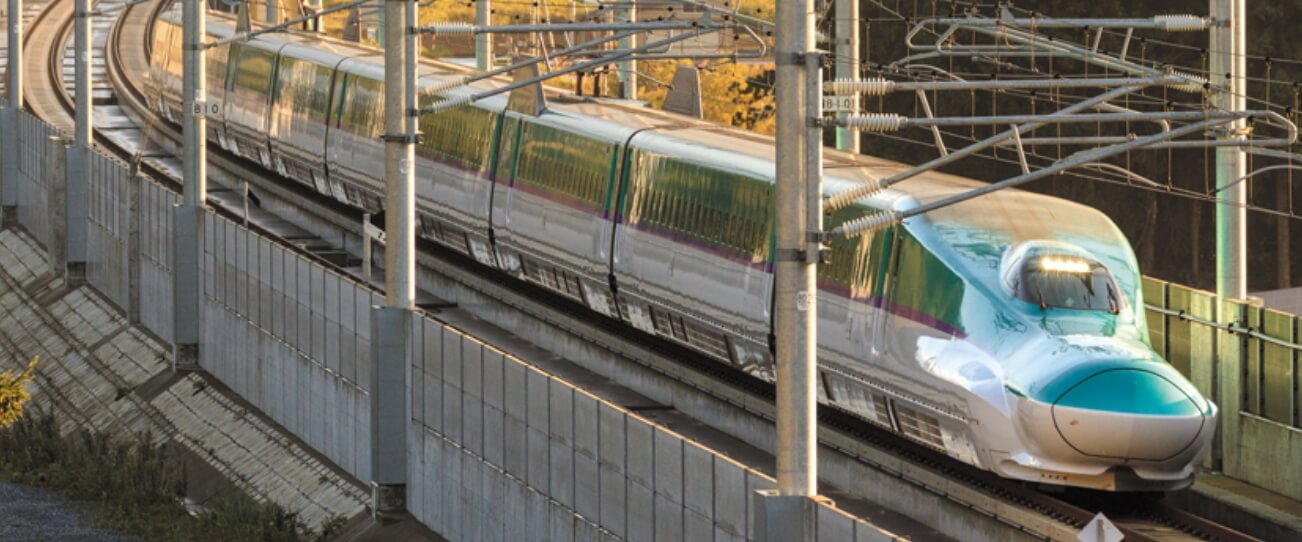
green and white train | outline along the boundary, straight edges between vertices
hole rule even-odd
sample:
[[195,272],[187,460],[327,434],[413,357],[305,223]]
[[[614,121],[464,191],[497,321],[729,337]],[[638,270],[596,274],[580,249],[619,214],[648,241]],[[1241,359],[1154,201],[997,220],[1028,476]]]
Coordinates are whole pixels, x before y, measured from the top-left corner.
[[[1214,433],[1217,409],[1149,346],[1136,260],[1126,239],[1103,213],[1071,202],[1011,189],[931,213],[871,235],[836,241],[819,273],[819,399],[962,461],[1013,479],[1120,491],[1177,489],[1189,485]],[[503,97],[421,118],[417,184],[419,235],[469,255],[482,264],[548,288],[635,330],[676,342],[764,379],[772,380],[773,203],[773,139],[633,105],[562,99],[555,92],[549,108],[537,116],[509,110]],[[378,51],[307,36],[282,33],[208,50],[209,101],[222,103],[221,115],[209,118],[210,140],[328,197],[375,214],[383,209],[382,58]],[[975,181],[930,172],[832,214],[827,227],[887,209],[902,210],[978,186]],[[159,20],[153,42],[155,108],[170,120],[180,120],[181,35],[175,16]],[[828,151],[825,189],[829,195],[901,171],[901,163]],[[420,68],[420,88],[467,73],[455,66],[426,61]],[[207,26],[214,38],[232,35],[231,22],[216,18]]]

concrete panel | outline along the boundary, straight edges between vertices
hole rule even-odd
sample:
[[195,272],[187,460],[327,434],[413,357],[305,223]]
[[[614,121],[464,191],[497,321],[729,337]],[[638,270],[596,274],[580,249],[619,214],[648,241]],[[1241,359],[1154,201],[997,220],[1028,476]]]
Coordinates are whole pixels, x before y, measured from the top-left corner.
[[526,430],[527,448],[527,475],[526,480],[530,487],[546,492],[550,491],[550,474],[551,470],[550,459],[550,438],[542,431],[530,427]]
[[510,474],[523,481],[528,481],[529,461],[529,441],[528,430],[525,422],[513,416],[507,415],[504,418],[504,453],[503,468]]
[[603,462],[599,466],[600,501],[599,506],[599,523],[605,529],[620,537],[624,537],[626,533],[627,519],[627,480],[622,471],[618,470],[612,465]]
[[424,335],[423,352],[421,356],[423,367],[425,372],[441,382],[443,373],[443,362],[444,326],[432,320],[424,319]]
[[552,500],[550,514],[550,532],[548,538],[549,541],[563,542],[570,542],[574,540],[575,536],[575,518],[571,510],[570,510],[561,503]]
[[712,522],[713,516],[714,472],[713,457],[711,452],[693,443],[688,442],[683,444],[683,503],[686,509],[699,515]]
[[264,329],[271,330],[275,319],[273,308],[273,294],[271,286],[273,273],[272,268],[272,257],[273,253],[271,241],[259,236],[258,249],[258,286],[259,290],[258,297],[259,302],[257,314],[258,320]]
[[267,327],[275,337],[285,340],[287,320],[286,316],[285,285],[286,262],[283,248],[273,245],[270,249],[270,261],[271,273],[268,277],[271,291],[270,307],[272,315],[268,320]]
[[585,517],[595,519],[600,518],[600,501],[599,466],[596,459],[583,454],[575,453],[573,457],[574,473],[574,508],[575,512]]
[[684,542],[712,542],[714,538],[715,527],[711,519],[690,510],[684,510],[683,535]]
[[462,342],[461,363],[461,387],[464,392],[477,398],[482,397],[483,375],[483,365],[484,345],[478,341],[468,336],[464,336]]
[[466,513],[463,497],[464,493],[462,485],[463,471],[462,463],[466,458],[454,444],[443,438],[441,450],[443,455],[444,491],[446,497],[444,502],[445,512],[446,535],[453,540],[461,539]]
[[582,519],[575,521],[574,538],[574,542],[602,542],[602,532],[598,525]]
[[463,394],[460,389],[445,381],[442,386],[442,433],[448,438],[460,443],[462,437],[462,427],[463,419],[462,414]]
[[599,424],[598,403],[596,398],[580,390],[575,390],[573,394],[573,435],[575,453],[579,456],[590,458],[595,461],[598,457],[598,450],[600,430]]
[[549,477],[550,483],[549,496],[568,508],[574,508],[575,481],[573,449],[566,443],[552,437],[549,442]]
[[669,432],[661,428],[657,428],[654,433],[654,470],[655,490],[658,496],[662,496],[679,505],[684,504],[683,485],[683,441],[680,436]]
[[423,380],[424,407],[423,416],[425,425],[431,429],[441,434],[443,430],[442,416],[443,404],[443,384],[429,373],[424,373]]
[[630,480],[627,486],[627,539],[631,542],[652,542],[656,540],[655,533],[655,499],[652,490],[641,484]]
[[573,410],[574,396],[574,388],[566,383],[554,379],[549,381],[550,388],[549,399],[549,433],[552,438],[568,448],[572,448],[574,440],[574,414]]
[[654,428],[649,422],[630,414],[626,419],[626,469],[629,480],[649,488],[653,488],[655,483],[654,472]]
[[683,517],[683,509],[682,504],[671,500],[665,495],[658,492],[655,496],[655,539],[660,542],[677,542],[683,540],[684,536]]
[[[747,491],[749,495],[753,495],[757,492],[776,489],[776,485],[773,480],[767,478],[759,472],[747,469],[746,472]],[[753,497],[746,500],[748,520],[752,520],[757,516],[754,507],[757,501]],[[755,533],[749,529],[751,529],[753,521],[748,521],[746,525],[747,529],[746,533],[748,537],[753,537]]]
[[526,401],[527,409],[525,418],[530,428],[539,431],[546,436],[549,432],[550,377],[545,374],[532,368],[527,368]]
[[425,426],[425,376],[423,370],[423,348],[425,337],[424,333],[427,321],[419,315],[414,315],[412,320],[413,324],[410,337],[411,344],[410,348],[411,356],[409,365],[411,378],[410,395],[410,411],[413,422],[418,425]]
[[482,454],[485,460],[501,468],[505,469],[505,421],[504,414],[498,409],[491,406],[485,406],[483,410],[483,450]]
[[816,506],[817,516],[817,540],[822,541],[854,541],[855,527],[853,518],[826,505]]
[[484,348],[482,352],[482,391],[485,404],[500,410],[505,408],[503,392],[503,367],[504,361],[503,354],[491,348]]
[[484,452],[484,406],[481,398],[467,393],[462,393],[462,412],[463,416],[462,431],[462,439],[461,443],[469,452],[482,457]]
[[506,486],[508,496],[504,500],[503,515],[504,523],[505,539],[511,541],[521,541],[526,539],[528,527],[527,522],[527,488],[516,480]]
[[340,339],[341,330],[339,322],[340,318],[340,279],[332,273],[327,272],[324,276],[323,288],[324,292],[325,307],[323,314],[325,318],[325,326],[323,340],[323,357],[320,361],[330,370],[336,373],[340,372]]
[[531,489],[527,494],[527,509],[528,541],[547,542],[550,534],[550,504],[545,495]]
[[750,496],[747,486],[747,472],[741,465],[725,458],[717,456],[713,458],[714,482],[714,521],[719,530],[738,537],[745,537],[748,526],[748,504]]
[[445,384],[461,389],[462,383],[462,337],[460,333],[445,327],[443,332],[442,351],[443,370],[441,376]]
[[604,469],[608,467],[621,476],[625,476],[626,468],[626,450],[627,446],[626,423],[626,413],[607,403],[599,403],[598,408],[599,432],[599,460]]
[[[324,298],[326,294],[324,284],[326,271],[321,267],[312,263],[309,273],[311,284],[309,307],[312,325],[311,330],[312,336],[310,353],[313,359],[321,363],[325,358],[326,341],[325,332]],[[405,338],[410,328],[406,328],[402,333]],[[404,371],[406,370],[404,357]]]

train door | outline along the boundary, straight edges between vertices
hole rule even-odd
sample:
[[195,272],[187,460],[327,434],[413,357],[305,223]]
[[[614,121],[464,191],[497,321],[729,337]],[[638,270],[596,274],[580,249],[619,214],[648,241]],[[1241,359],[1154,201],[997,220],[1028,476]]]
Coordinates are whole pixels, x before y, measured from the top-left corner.
[[[342,169],[340,164],[345,141],[348,136],[342,121],[346,102],[349,98],[348,94],[350,75],[342,69],[346,60],[337,67],[332,83],[333,87],[331,94],[331,111],[324,152],[326,160],[325,168],[328,177],[334,177],[341,174]],[[314,176],[313,180],[315,187],[319,193],[325,194],[329,193],[329,186],[326,178]]]
[[877,283],[875,299],[878,310],[875,313],[873,329],[872,350],[874,357],[880,358],[887,355],[889,339],[887,335],[887,328],[895,302],[894,297],[898,266],[898,257],[900,238],[898,227],[890,227],[881,234],[883,239],[881,261],[886,263],[880,269]]
[[498,242],[499,236],[509,235],[511,186],[514,178],[516,162],[521,135],[521,122],[518,114],[510,111],[503,113],[499,129],[490,200],[490,237],[493,241],[493,248],[499,268],[518,276],[523,275],[523,266],[519,252]]

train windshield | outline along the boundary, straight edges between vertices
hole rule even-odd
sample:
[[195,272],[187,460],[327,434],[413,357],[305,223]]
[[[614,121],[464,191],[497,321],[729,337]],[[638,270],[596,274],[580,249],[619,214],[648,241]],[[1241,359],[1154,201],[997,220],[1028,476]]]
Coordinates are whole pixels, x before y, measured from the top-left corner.
[[1121,311],[1121,297],[1112,276],[1102,264],[1077,257],[1042,256],[1033,259],[1023,266],[1021,276],[1016,285],[1016,295],[1023,300],[1039,305],[1042,309],[1055,308],[1082,310],[1105,311],[1115,314]]

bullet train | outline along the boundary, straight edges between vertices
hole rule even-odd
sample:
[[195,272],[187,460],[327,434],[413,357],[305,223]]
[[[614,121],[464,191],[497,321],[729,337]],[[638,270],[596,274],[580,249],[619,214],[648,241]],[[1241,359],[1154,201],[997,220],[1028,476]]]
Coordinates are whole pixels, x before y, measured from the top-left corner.
[[[819,400],[929,447],[1003,477],[1036,483],[1120,491],[1164,491],[1188,487],[1213,438],[1218,409],[1150,347],[1136,260],[1127,240],[1103,213],[1079,204],[1022,191],[1007,190],[908,220],[882,232],[833,242],[831,260],[818,268]],[[630,104],[575,99],[550,90],[546,111],[517,111],[504,95],[421,118],[417,168],[418,234],[513,276],[542,286],[636,331],[670,340],[772,382],[774,139]],[[208,50],[208,102],[222,105],[208,121],[209,139],[225,149],[340,202],[377,214],[383,207],[382,54],[374,49],[292,34],[277,34]],[[933,171],[837,211],[825,219],[827,228],[886,209],[903,210],[979,186],[973,181]],[[160,18],[153,37],[152,108],[176,123],[181,119],[181,33],[177,15]],[[902,170],[903,165],[871,157],[828,151],[825,190],[829,196]],[[420,88],[468,73],[463,68],[427,61],[420,66]],[[502,83],[497,81],[440,94],[422,93],[422,105]],[[234,33],[231,21],[213,17],[207,28],[214,39]]]

